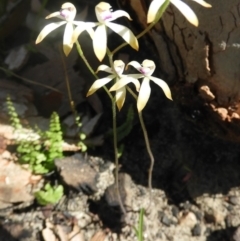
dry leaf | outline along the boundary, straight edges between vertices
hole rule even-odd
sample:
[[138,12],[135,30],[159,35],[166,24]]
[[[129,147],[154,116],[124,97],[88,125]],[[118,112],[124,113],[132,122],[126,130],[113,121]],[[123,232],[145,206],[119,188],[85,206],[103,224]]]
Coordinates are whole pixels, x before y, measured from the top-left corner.
[[46,228],[42,230],[42,234],[44,241],[58,241],[58,240],[55,235],[52,229],[51,229],[47,227]]
[[93,236],[90,241],[104,241],[106,237],[107,236],[105,232],[101,230],[102,231],[97,231]]
[[6,58],[4,62],[4,63],[8,65],[8,69],[11,70],[19,70],[24,64],[27,61],[29,53],[25,46],[21,46],[15,49],[12,49]]
[[85,241],[84,236],[80,229],[78,225],[75,224],[73,227],[73,228],[72,232],[68,234],[69,241]]

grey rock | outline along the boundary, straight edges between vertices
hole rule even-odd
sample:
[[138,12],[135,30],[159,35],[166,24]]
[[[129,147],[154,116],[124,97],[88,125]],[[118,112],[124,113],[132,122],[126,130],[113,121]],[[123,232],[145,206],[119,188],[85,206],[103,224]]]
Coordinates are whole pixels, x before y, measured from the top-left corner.
[[240,241],[240,227],[238,227],[235,231],[233,235],[233,240],[236,241]]
[[202,231],[201,225],[198,223],[197,223],[192,230],[192,235],[195,236],[200,236]]

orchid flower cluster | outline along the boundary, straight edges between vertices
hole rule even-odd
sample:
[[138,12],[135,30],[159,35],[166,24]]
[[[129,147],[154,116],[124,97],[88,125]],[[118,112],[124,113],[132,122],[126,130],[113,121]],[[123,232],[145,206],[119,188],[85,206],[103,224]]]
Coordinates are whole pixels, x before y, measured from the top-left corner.
[[[90,71],[97,79],[92,85],[88,91],[87,96],[91,95],[96,92],[99,88],[104,87],[112,102],[113,130],[113,147],[115,159],[115,164],[117,168],[115,168],[116,187],[118,195],[118,201],[123,212],[126,213],[119,193],[118,178],[118,161],[117,134],[116,111],[116,104],[119,110],[123,107],[126,97],[126,92],[129,91],[137,100],[137,104],[138,114],[144,138],[147,151],[150,159],[150,163],[148,181],[150,193],[150,203],[151,201],[152,179],[152,175],[154,163],[154,157],[151,149],[147,132],[142,115],[142,111],[146,105],[150,97],[151,92],[150,81],[154,82],[161,88],[168,99],[172,100],[171,91],[167,84],[164,80],[151,76],[155,70],[156,66],[152,60],[146,59],[141,64],[136,61],[129,62],[126,67],[132,66],[139,72],[135,74],[124,74],[125,64],[122,60],[117,60],[113,61],[113,54],[124,46],[128,44],[135,50],[139,50],[138,39],[150,30],[155,25],[171,2],[181,12],[191,24],[198,26],[198,20],[196,15],[187,4],[180,0],[152,0],[147,13],[147,23],[149,24],[145,30],[136,37],[130,29],[122,25],[111,22],[121,17],[125,17],[132,20],[127,12],[122,10],[112,11],[111,4],[104,2],[100,2],[95,8],[96,17],[98,22],[93,22],[75,21],[76,9],[74,5],[68,2],[63,4],[60,10],[51,14],[46,17],[48,19],[56,16],[63,20],[56,23],[50,23],[43,28],[36,40],[36,44],[40,43],[50,32],[65,24],[66,25],[63,38],[63,51],[67,57],[75,44],[79,54]],[[86,30],[92,40],[94,52],[99,61],[103,60],[106,54],[108,54],[110,66],[104,65],[100,65],[95,73],[83,54],[78,38]],[[107,44],[108,37],[107,32],[108,28],[119,35],[126,42],[119,46],[112,52],[108,49]],[[205,7],[211,7],[211,5],[202,0],[192,0]],[[99,79],[96,74],[100,71],[104,71],[108,73],[106,77]],[[138,97],[127,85],[130,83],[134,84]],[[109,90],[104,86],[113,80],[113,84]],[[115,90],[115,97],[110,93]],[[141,83],[138,79],[142,79]]]
[[[139,47],[137,38],[130,29],[122,25],[111,22],[120,17],[127,17],[130,21],[131,19],[128,13],[122,10],[112,11],[110,3],[102,2],[95,6],[95,11],[98,22],[96,23],[91,22],[75,21],[76,9],[72,3],[67,2],[63,4],[60,10],[47,16],[46,19],[57,17],[63,20],[59,22],[46,25],[39,34],[36,40],[36,44],[40,43],[50,32],[63,25],[66,24],[63,40],[63,51],[67,57],[82,31],[87,31],[93,42],[93,48],[97,58],[102,61],[106,54],[107,50],[107,28],[109,28],[123,38],[124,41],[130,45],[133,49],[138,50]],[[115,79],[115,83],[110,89],[110,91],[116,91],[115,100],[119,111],[122,107],[126,97],[126,84],[133,83],[139,93],[137,101],[137,107],[139,112],[141,112],[145,106],[150,96],[151,91],[150,86],[150,80],[160,86],[168,99],[172,99],[170,90],[166,82],[158,78],[152,76],[156,66],[154,62],[146,59],[141,64],[136,61],[131,61],[127,66],[131,65],[139,71],[139,74],[132,74],[124,75],[123,72],[126,65],[120,60],[115,60],[112,66],[100,65],[97,71],[104,71],[111,74],[104,78],[96,80],[88,91],[87,96],[91,95],[98,89]],[[154,22],[160,9],[165,2],[172,3],[184,15],[189,22],[198,27],[198,20],[195,14],[188,5],[180,0],[153,0],[150,5],[147,16],[147,22],[150,23]],[[192,0],[206,7],[211,7],[211,5],[202,0]],[[144,79],[140,85],[139,79]]]

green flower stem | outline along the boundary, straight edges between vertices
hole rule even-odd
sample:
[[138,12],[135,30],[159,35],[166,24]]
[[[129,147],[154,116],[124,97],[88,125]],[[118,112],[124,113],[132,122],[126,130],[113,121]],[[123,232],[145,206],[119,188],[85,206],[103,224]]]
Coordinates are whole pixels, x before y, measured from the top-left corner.
[[63,65],[65,76],[66,83],[68,95],[69,100],[71,109],[72,109],[72,112],[75,118],[76,121],[77,119],[77,113],[75,107],[75,103],[74,103],[70,87],[69,80],[67,73],[66,63],[65,63],[62,50],[61,51],[61,46],[59,46],[60,51],[61,55],[61,57]]
[[[116,186],[117,194],[120,206],[124,214],[126,214],[126,211],[124,207],[120,196],[119,187],[119,178],[118,174],[119,164],[118,158],[117,139],[117,133],[116,114],[116,108],[115,99],[106,87],[107,86],[103,86],[104,89],[107,93],[111,100],[112,104],[113,124],[113,137],[114,149],[115,163],[116,167],[115,170]],[[86,65],[89,70],[96,79],[99,79],[97,75],[92,68],[85,57],[82,50],[80,45],[78,41],[74,42],[76,43],[77,50],[80,56]],[[108,49],[108,53],[110,64],[114,72],[112,54]]]
[[[141,33],[136,36],[137,39],[141,38],[144,35],[151,30],[160,19],[170,3],[170,0],[166,0],[163,4],[159,10],[157,15],[155,19],[152,23],[148,25],[148,27],[141,32]],[[128,44],[127,42],[124,42],[112,51],[112,55],[113,55]]]
[[6,69],[2,67],[0,67],[0,70],[4,71],[7,75],[11,75],[17,78],[22,80],[23,81],[27,82],[31,84],[37,85],[51,90],[59,93],[63,93],[62,92],[55,88],[47,85],[36,82],[20,76],[16,74],[10,70]]
[[[150,191],[150,199],[151,201],[152,185],[152,174],[155,161],[153,154],[151,150],[150,144],[148,136],[148,132],[147,132],[145,124],[143,119],[142,112],[138,112],[140,122],[144,137],[146,147],[148,154],[150,158],[150,163],[148,179],[148,184]],[[136,99],[137,99],[137,96],[128,86],[126,87],[130,94]]]
[[[113,123],[113,132],[114,148],[115,166],[115,175],[116,183],[115,181],[116,189],[116,190],[120,206],[123,213],[126,214],[126,211],[122,202],[119,189],[119,174],[118,176],[119,166],[118,152],[117,143],[117,132],[116,115],[116,107],[115,98],[112,102]],[[113,59],[113,55],[109,49],[107,47],[107,53],[109,60],[110,65],[114,73],[114,74],[118,75],[117,74],[114,68]]]
[[115,101],[112,101],[112,105],[113,121],[113,133],[114,151],[115,166],[115,179],[116,191],[120,206],[121,209],[124,214],[126,214],[126,211],[122,202],[121,195],[120,197],[119,184],[119,174],[118,176],[119,168],[118,150],[117,147],[117,133],[116,116],[116,105]]
[[[77,52],[78,50],[79,55],[82,59],[93,76],[97,79],[99,79],[99,78],[95,72],[92,68],[88,61],[84,55],[80,45],[78,41],[78,39],[75,43],[77,48]],[[114,97],[112,95],[106,87],[107,86],[103,86],[104,89],[108,95],[111,100],[114,101]]]

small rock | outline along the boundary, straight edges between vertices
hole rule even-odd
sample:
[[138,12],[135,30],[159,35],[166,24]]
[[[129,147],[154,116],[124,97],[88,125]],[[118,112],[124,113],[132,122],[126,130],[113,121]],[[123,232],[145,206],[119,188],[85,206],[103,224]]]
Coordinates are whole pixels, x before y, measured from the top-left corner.
[[192,235],[195,236],[200,236],[201,234],[202,229],[200,224],[198,223],[197,223],[192,230]]
[[214,216],[211,212],[211,214],[209,213],[205,213],[204,217],[207,224],[208,223],[215,223],[216,221]]
[[180,225],[190,227],[192,229],[197,223],[197,219],[194,213],[192,212],[182,212],[184,211],[180,212],[179,217],[179,221]]
[[229,202],[234,205],[240,205],[240,197],[232,196],[229,197]]
[[163,216],[165,215],[163,211],[158,211],[158,219],[161,220],[162,220]]
[[204,237],[205,235],[206,237],[210,235],[212,231],[210,227],[207,227],[204,233]]
[[213,94],[208,86],[204,85],[205,86],[201,86],[199,89],[199,93],[202,98],[207,101],[211,101],[215,99],[215,98],[214,94]]
[[230,212],[234,210],[234,205],[229,204],[227,207],[227,210]]
[[232,114],[231,119],[235,120],[239,120],[240,118],[239,114],[235,112],[233,113]]
[[240,221],[238,212],[236,212],[233,214],[226,215],[228,216],[225,218],[225,223],[227,227],[236,227],[240,225]]
[[231,215],[228,215],[225,220],[226,226],[228,227],[232,227],[232,220]]
[[188,201],[184,203],[180,206],[182,206],[184,210],[189,210],[191,207],[191,203],[189,203]]
[[238,227],[235,231],[233,235],[233,240],[236,241],[240,241],[240,227]]
[[91,194],[97,191],[97,185],[96,187],[98,177],[98,173],[92,168],[87,160],[80,154],[75,154],[74,156],[61,158],[55,160],[55,164],[61,176],[66,184],[73,187],[78,190],[82,190],[89,194]]
[[199,211],[195,211],[197,212],[194,212],[196,216],[196,218],[200,221],[201,221],[203,216],[201,212]]
[[228,115],[228,113],[227,109],[223,108],[219,107],[221,108],[217,108],[216,111],[221,119],[222,120],[224,121],[224,119],[225,121]]
[[176,217],[178,217],[179,213],[179,208],[175,206],[173,206],[172,209],[172,215]]
[[164,214],[164,215],[161,221],[162,221],[163,224],[169,227],[171,224],[171,220],[167,217],[168,216]]
[[[132,198],[131,187],[130,189],[131,183],[131,177],[128,175],[124,173],[120,173],[119,176],[119,193],[124,206],[129,206],[131,203]],[[113,207],[116,206],[120,206],[120,205],[117,193],[116,184],[115,182],[114,184],[113,184],[106,189],[105,194],[105,198],[108,204],[108,205]]]

